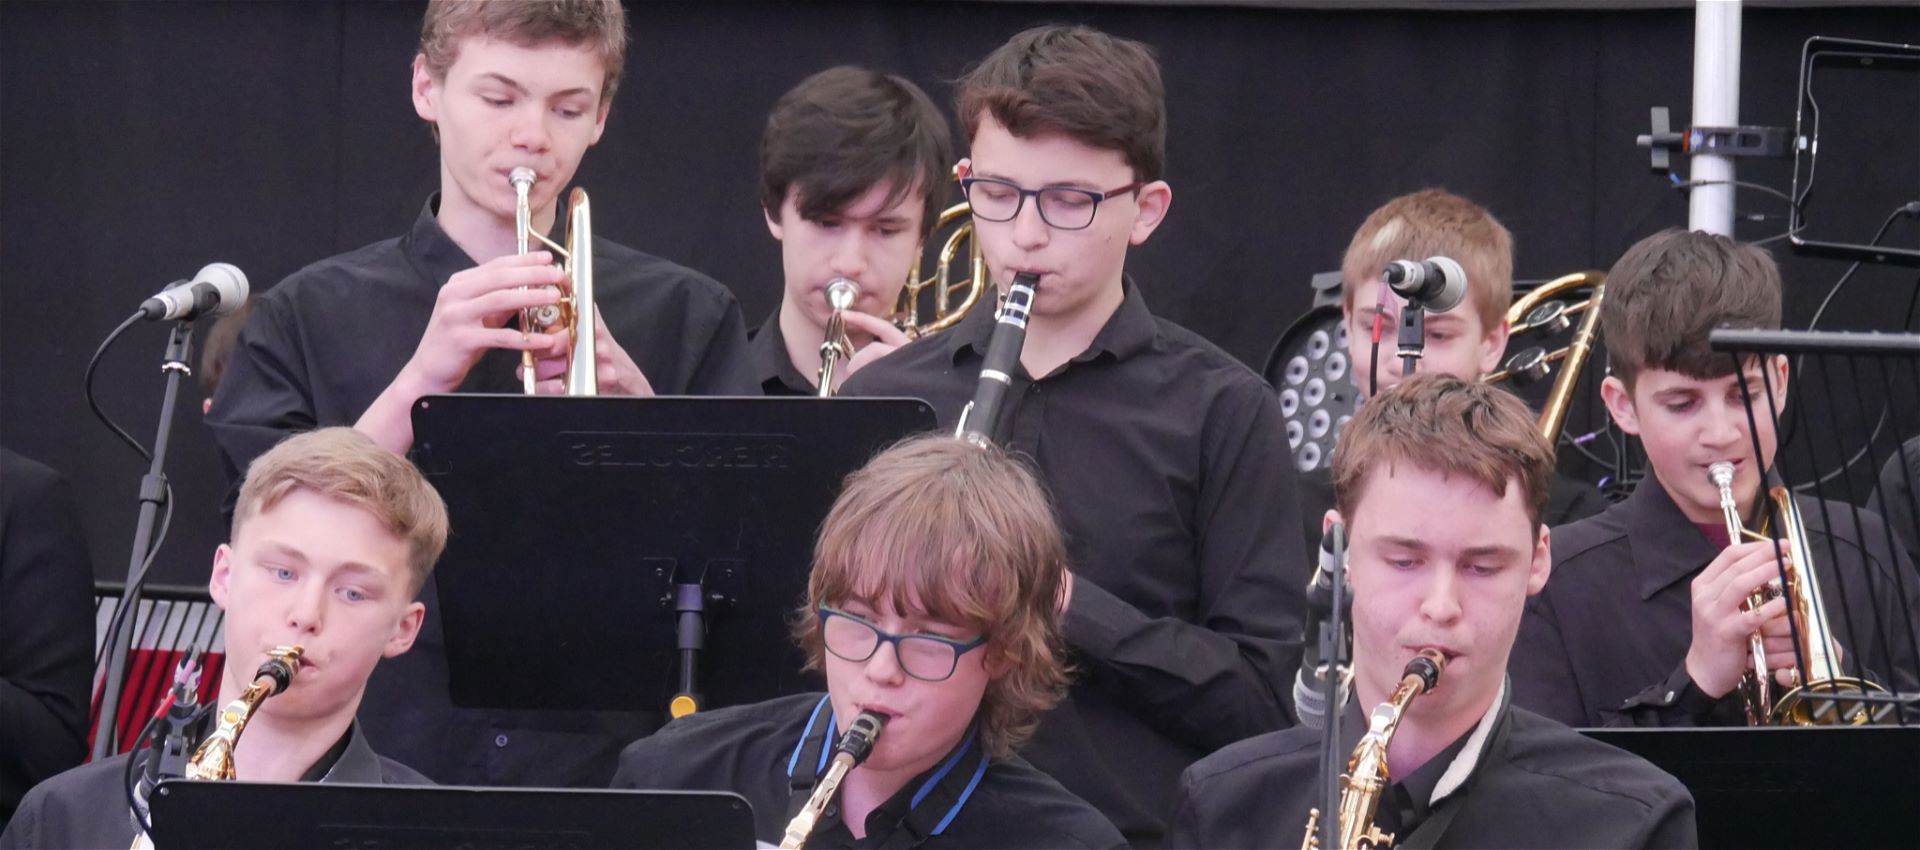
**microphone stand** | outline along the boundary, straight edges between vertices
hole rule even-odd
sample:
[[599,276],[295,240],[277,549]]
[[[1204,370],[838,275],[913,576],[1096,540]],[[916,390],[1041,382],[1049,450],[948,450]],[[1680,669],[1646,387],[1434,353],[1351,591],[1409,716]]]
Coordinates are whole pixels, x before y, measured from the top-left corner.
[[162,404],[148,473],[142,478],[139,493],[140,505],[132,547],[118,625],[106,636],[107,670],[103,680],[100,714],[92,747],[92,758],[96,761],[112,756],[115,750],[114,730],[120,706],[122,685],[131,650],[134,618],[154,533],[155,522],[168,499],[168,482],[164,471],[181,378],[191,374],[190,360],[192,329],[191,320],[181,320],[173,326],[161,366],[166,378]]
[[1319,821],[1319,847],[1328,850],[1335,848],[1340,814],[1340,774],[1343,763],[1340,751],[1342,717],[1345,705],[1339,701],[1341,679],[1351,667],[1351,646],[1345,638],[1348,628],[1345,574],[1346,566],[1346,538],[1344,525],[1334,524],[1329,531],[1332,555],[1330,562],[1331,607],[1322,623],[1318,638],[1320,657],[1327,672],[1321,683],[1325,708],[1320,769],[1322,816]]
[[1398,355],[1402,360],[1402,380],[1408,378],[1415,374],[1416,368],[1423,355],[1424,343],[1424,319],[1425,307],[1420,300],[1408,299],[1400,314],[1398,342]]

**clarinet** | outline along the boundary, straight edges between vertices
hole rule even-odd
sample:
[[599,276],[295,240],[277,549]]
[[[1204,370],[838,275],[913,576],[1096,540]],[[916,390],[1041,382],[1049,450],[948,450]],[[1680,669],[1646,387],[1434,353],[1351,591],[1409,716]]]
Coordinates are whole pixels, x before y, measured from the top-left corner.
[[977,446],[986,447],[994,442],[1013,371],[1019,364],[1026,333],[1027,320],[1034,300],[1038,277],[1029,271],[1016,274],[1001,306],[980,373],[974,397],[962,410],[956,432],[957,436]]

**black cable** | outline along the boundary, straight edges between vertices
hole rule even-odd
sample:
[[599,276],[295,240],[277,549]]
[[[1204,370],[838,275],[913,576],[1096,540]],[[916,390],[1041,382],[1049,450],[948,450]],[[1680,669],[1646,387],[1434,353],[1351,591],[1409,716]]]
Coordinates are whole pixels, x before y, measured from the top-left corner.
[[[1817,309],[1808,325],[1807,330],[1811,331],[1816,329],[1819,321],[1832,301],[1863,263],[1856,260],[1834,284]],[[1889,214],[1875,234],[1867,243],[1868,247],[1876,246],[1884,236],[1894,221],[1903,215],[1908,214],[1910,205],[1902,205]]]
[[[151,832],[151,821],[139,804],[136,789],[138,782],[135,773],[137,743],[135,749],[128,752],[126,764],[123,773],[123,784],[130,812],[142,835],[147,834]],[[144,740],[151,734],[159,717],[157,715],[149,719],[135,741]],[[104,723],[107,718],[100,718]]]
[[[1889,418],[1891,403],[1891,398],[1884,398],[1879,417],[1867,441],[1859,450],[1840,467],[1813,481],[1798,485],[1792,488],[1798,492],[1822,485],[1844,474],[1866,456],[1880,436]],[[1916,308],[1920,306],[1920,281],[1916,281],[1916,285],[1911,295],[1902,327],[1903,331],[1912,327]],[[1800,364],[1796,361],[1795,372],[1799,372]]]
[[110,418],[98,403],[93,391],[95,373],[104,353],[127,329],[144,317],[144,313],[136,312],[125,320],[106,337],[95,351],[86,368],[83,389],[84,396],[92,412],[114,433],[130,446],[145,460],[151,460],[151,454],[148,449]]
[[99,669],[104,661],[108,650],[118,645],[117,635],[130,609],[135,606],[126,604],[126,600],[137,595],[139,589],[143,588],[145,579],[169,531],[173,512],[174,500],[170,481],[164,485],[164,500],[159,528],[140,566],[123,590],[120,604],[116,608],[105,633],[107,639],[96,653],[95,668]]
[[[1693,188],[1720,185],[1730,185],[1737,188],[1748,189],[1770,195],[1786,202],[1789,206],[1789,222],[1791,222],[1791,214],[1799,208],[1794,198],[1786,192],[1762,184],[1739,180],[1693,180],[1681,181],[1675,173],[1669,170],[1668,175],[1671,188],[1684,192]],[[1751,242],[1755,246],[1764,246],[1790,237],[1795,232],[1790,226],[1786,231]],[[1749,218],[1756,221],[1761,219]]]

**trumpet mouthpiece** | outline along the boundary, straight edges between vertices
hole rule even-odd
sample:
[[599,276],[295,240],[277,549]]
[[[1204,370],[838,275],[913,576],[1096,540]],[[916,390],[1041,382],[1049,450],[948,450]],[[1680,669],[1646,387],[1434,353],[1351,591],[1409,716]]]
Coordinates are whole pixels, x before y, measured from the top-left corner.
[[515,167],[509,174],[509,183],[517,187],[524,186],[531,186],[537,178],[535,171],[527,166]]
[[1717,487],[1730,487],[1733,481],[1735,473],[1735,466],[1730,461],[1719,461],[1710,464],[1708,471],[1711,480]]
[[827,299],[831,307],[836,310],[844,310],[850,308],[858,293],[858,287],[851,280],[844,278],[836,278],[830,282],[827,288]]

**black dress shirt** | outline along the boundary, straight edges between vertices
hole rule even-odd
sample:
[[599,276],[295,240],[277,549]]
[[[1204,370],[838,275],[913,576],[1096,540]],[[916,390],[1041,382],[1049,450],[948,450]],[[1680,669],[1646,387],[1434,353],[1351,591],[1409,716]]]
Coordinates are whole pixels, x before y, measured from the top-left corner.
[[[817,394],[817,377],[804,376],[792,363],[779,322],[779,315],[777,311],[750,333],[750,354],[754,379],[765,396],[813,396]],[[842,362],[835,368],[844,369],[846,363]]]
[[[440,289],[452,275],[477,265],[436,223],[437,195],[429,200],[407,234],[309,265],[258,296],[224,372],[206,421],[222,453],[230,484],[235,490],[249,462],[286,436],[321,426],[353,425],[410,360],[427,326]],[[671,262],[598,238],[593,242],[596,303],[604,322],[659,395],[754,394],[743,322],[733,295],[714,280]],[[456,391],[464,393],[520,393],[518,352],[493,349],[482,356]],[[226,509],[230,514],[234,492],[229,492]]]
[[[137,829],[128,805],[125,777],[129,758],[139,758],[144,765],[145,750],[134,751],[69,770],[31,790],[13,822],[0,837],[0,850],[23,848],[120,848],[130,846]],[[350,727],[342,743],[316,763],[300,781],[313,782],[404,785],[432,785],[426,777],[404,765],[376,754],[357,725]]]
[[79,515],[67,484],[55,471],[0,446],[0,830],[33,785],[84,761],[90,684],[93,668],[93,572]]
[[1881,471],[1876,492],[1867,503],[1868,508],[1882,513],[1888,524],[1897,535],[1899,544],[1906,549],[1910,561],[1920,562],[1920,508],[1916,508],[1915,483],[1920,480],[1920,437],[1913,437],[1903,443],[1900,450],[1890,455]]
[[[1504,692],[1478,726],[1384,792],[1375,824],[1394,835],[1396,848],[1660,848],[1697,846],[1693,798],[1677,780],[1637,756],[1587,738],[1562,725],[1509,705]],[[1310,809],[1322,808],[1321,735],[1316,729],[1296,728],[1238,743],[1197,763],[1183,775],[1182,803],[1168,845],[1180,848],[1299,847]],[[1348,705],[1342,725],[1342,759],[1350,753],[1367,726],[1358,706]]]
[[[1095,809],[1016,756],[1005,760],[990,759],[973,731],[936,766],[914,778],[866,817],[865,838],[856,840],[841,817],[837,800],[824,810],[807,842],[809,848],[1105,848],[1126,846],[1118,832]],[[695,714],[673,721],[652,736],[635,742],[622,754],[614,787],[639,789],[732,791],[748,799],[754,813],[756,838],[777,845],[789,821],[811,794],[815,778],[823,772],[840,733],[826,696],[814,692]]]
[[[1591,485],[1556,473],[1551,483],[1548,503],[1541,520],[1551,528],[1601,513],[1611,505],[1600,491]],[[1330,458],[1326,463],[1306,472],[1299,473],[1299,494],[1304,539],[1310,555],[1316,559],[1322,536],[1322,522],[1326,511],[1337,506],[1332,478],[1332,464]]]
[[[1037,381],[1018,368],[1002,420],[1007,448],[1030,456],[1052,495],[1066,539],[1075,584],[1064,627],[1078,676],[1066,700],[1049,713],[1023,755],[1105,813],[1137,847],[1157,845],[1175,803],[1179,770],[1220,746],[1291,723],[1284,695],[1299,661],[1304,586],[1310,574],[1299,535],[1294,478],[1277,399],[1256,374],[1195,334],[1154,316],[1130,284],[1125,299],[1085,352]],[[848,378],[843,395],[916,396],[928,400],[949,430],[972,395],[994,320],[991,309],[976,309],[952,329],[901,348]]]
[[[435,220],[436,198],[428,202],[408,234],[310,265],[258,297],[206,418],[235,485],[249,462],[286,435],[320,426],[353,424],[409,361],[429,321],[440,288],[453,274],[476,265]],[[652,713],[482,711],[453,708],[448,691],[445,646],[433,580],[422,591],[428,614],[413,650],[376,667],[360,713],[373,744],[445,784],[604,787],[622,745],[657,725]],[[594,240],[596,303],[609,329],[660,394],[755,394],[740,310],[729,292],[704,275],[602,239]],[[519,393],[517,352],[494,350],[481,357],[458,391]]]
[[[1649,476],[1626,500],[1600,515],[1552,530],[1552,572],[1545,590],[1529,600],[1510,663],[1517,704],[1573,726],[1744,725],[1744,713],[1737,689],[1715,701],[1695,688],[1683,665],[1691,640],[1691,582],[1721,550],[1685,516],[1657,480]],[[1845,650],[1845,666],[1855,675],[1862,661],[1881,684],[1908,692],[1920,687],[1914,648],[1902,610],[1920,613],[1920,586],[1904,553],[1889,547],[1886,527],[1877,515],[1841,503],[1799,499],[1810,551],[1834,635]]]

